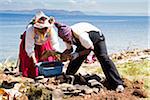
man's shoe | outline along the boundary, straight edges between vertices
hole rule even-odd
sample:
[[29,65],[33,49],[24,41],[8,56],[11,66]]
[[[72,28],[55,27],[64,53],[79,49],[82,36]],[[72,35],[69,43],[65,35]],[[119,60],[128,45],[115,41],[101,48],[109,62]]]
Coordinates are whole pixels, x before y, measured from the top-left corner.
[[123,85],[118,85],[116,89],[116,91],[120,93],[124,91],[124,89]]

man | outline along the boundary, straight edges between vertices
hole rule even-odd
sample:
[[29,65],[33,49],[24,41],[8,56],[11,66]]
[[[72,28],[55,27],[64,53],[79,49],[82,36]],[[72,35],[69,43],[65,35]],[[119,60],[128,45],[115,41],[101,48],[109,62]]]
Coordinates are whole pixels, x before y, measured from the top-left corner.
[[[67,48],[63,53],[62,55],[72,54],[72,58],[70,62],[69,63],[66,73],[66,74],[71,75],[75,74],[78,70],[82,63],[86,58],[90,52],[92,50],[95,54],[101,65],[104,73],[109,83],[112,88],[115,88],[117,92],[122,92],[124,89],[122,80],[116,68],[116,67],[112,61],[109,57],[107,53],[107,50],[105,42],[105,38],[101,30],[89,23],[83,22],[75,24],[70,27],[66,25],[55,22],[54,18],[52,19],[51,19],[50,23],[55,25],[56,26],[58,30],[58,34],[61,39],[65,42]],[[73,50],[73,45],[76,45],[77,48],[76,49],[74,53],[71,53],[75,50]]]

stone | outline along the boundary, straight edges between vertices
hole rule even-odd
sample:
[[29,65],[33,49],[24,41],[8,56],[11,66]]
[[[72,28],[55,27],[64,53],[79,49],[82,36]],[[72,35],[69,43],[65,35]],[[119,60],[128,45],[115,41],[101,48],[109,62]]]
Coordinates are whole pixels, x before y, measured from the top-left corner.
[[47,82],[48,80],[48,78],[42,78],[44,79],[36,80],[36,82],[40,83],[44,83],[43,84]]
[[64,94],[61,89],[56,89],[52,91],[52,100],[62,100]]
[[91,88],[86,85],[81,85],[77,84],[76,86],[75,84],[76,89],[83,91],[82,92],[82,93],[89,94],[93,92],[92,88]]
[[92,88],[94,93],[98,94],[97,93],[101,90],[98,88]]
[[71,89],[75,89],[75,87],[73,85],[65,83],[61,84],[58,86],[58,89],[60,89],[64,91],[67,91],[69,87]]
[[3,80],[2,85],[1,87],[6,89],[10,89],[13,88],[16,83],[19,83],[17,82],[10,82],[4,81]]
[[141,98],[147,98],[148,96],[147,92],[143,90],[139,89],[135,89],[132,94],[133,95],[137,96]]
[[90,87],[97,87],[102,88],[103,86],[101,83],[94,79],[90,80],[87,82],[90,83]]
[[26,95],[22,94],[21,96],[17,96],[13,99],[18,100],[28,100],[28,97]]

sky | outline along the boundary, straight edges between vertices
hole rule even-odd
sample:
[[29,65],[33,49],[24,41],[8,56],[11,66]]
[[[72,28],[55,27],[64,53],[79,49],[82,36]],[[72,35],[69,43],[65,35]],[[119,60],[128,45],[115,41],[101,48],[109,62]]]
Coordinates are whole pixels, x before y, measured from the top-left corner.
[[133,14],[146,15],[150,14],[150,4],[149,0],[0,0],[0,10],[25,10],[42,9],[59,10],[77,11],[81,11],[87,14],[98,14],[102,13],[109,14]]

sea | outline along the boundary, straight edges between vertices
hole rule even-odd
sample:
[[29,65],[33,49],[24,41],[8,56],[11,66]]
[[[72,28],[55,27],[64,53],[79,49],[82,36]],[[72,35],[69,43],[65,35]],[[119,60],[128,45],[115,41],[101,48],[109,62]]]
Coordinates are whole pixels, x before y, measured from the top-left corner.
[[[70,25],[72,25],[79,22],[88,22],[96,26],[103,31],[103,33],[106,39],[106,45],[108,50],[108,54],[119,52],[123,50],[127,50],[139,48],[140,49],[146,49],[150,47],[150,33],[149,28],[150,30],[149,21],[150,17],[148,16],[111,16],[93,15],[47,15],[50,16],[54,16],[58,22],[61,22]],[[19,46],[20,40],[20,36],[25,30],[27,25],[34,15],[34,14],[4,13],[0,13],[0,62],[4,61],[7,59],[17,59],[18,57]],[[61,39],[59,39],[60,45],[61,43],[60,47],[62,51],[65,49],[65,45]]]

